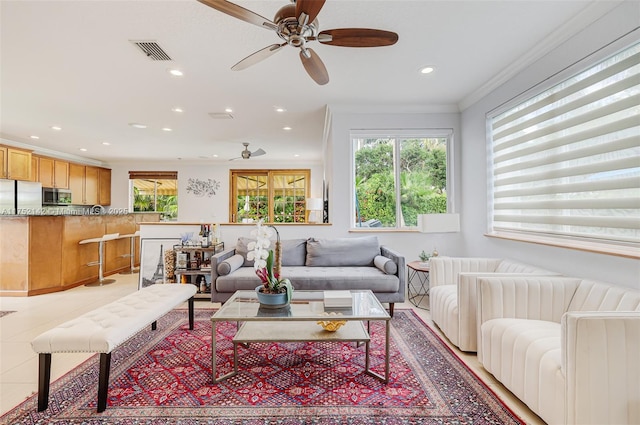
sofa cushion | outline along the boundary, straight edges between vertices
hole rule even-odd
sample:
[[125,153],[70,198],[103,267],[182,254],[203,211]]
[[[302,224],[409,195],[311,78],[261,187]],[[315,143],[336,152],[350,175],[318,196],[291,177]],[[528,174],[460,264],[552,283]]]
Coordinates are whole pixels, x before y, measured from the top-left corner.
[[307,247],[306,266],[312,266],[316,267],[321,266],[335,267],[346,266],[373,266],[375,257],[380,254],[380,247],[376,236],[353,238],[319,239],[311,238],[307,240]]
[[217,271],[219,275],[227,275],[232,272],[236,270],[243,265],[244,261],[244,257],[240,254],[236,254],[218,264]]
[[239,237],[235,249],[236,253],[242,256],[244,260],[243,267],[253,267],[255,261],[249,260],[247,258],[248,251],[249,253],[248,245],[250,242],[254,242],[256,240],[244,237]]
[[306,239],[293,239],[289,240],[281,240],[282,251],[282,255],[281,266],[304,266],[306,259]]
[[374,259],[374,263],[376,267],[387,274],[395,275],[397,272],[397,267],[396,263],[389,258],[381,255],[377,255]]

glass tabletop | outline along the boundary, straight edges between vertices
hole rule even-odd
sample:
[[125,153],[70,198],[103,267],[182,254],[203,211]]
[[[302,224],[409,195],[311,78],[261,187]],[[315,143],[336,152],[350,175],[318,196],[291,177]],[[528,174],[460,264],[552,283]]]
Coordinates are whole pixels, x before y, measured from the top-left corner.
[[[291,304],[285,308],[272,309],[260,307],[255,290],[239,290],[212,316],[211,321],[251,321],[255,320],[272,321],[292,320],[290,321],[317,320],[322,317],[329,321],[332,317],[343,320],[389,320],[390,316],[371,290],[350,290],[352,298],[351,307],[337,307],[327,308],[324,304],[324,291],[313,291],[297,290],[293,292]],[[336,315],[327,315],[327,313],[336,313]]]

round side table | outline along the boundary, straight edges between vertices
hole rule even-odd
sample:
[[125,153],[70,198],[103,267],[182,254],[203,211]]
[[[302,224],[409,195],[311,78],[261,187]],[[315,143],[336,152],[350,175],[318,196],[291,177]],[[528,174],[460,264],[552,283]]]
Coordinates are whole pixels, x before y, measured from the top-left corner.
[[430,286],[429,277],[429,265],[420,261],[412,261],[407,264],[408,270],[408,300],[415,306],[422,309],[429,310],[428,299]]

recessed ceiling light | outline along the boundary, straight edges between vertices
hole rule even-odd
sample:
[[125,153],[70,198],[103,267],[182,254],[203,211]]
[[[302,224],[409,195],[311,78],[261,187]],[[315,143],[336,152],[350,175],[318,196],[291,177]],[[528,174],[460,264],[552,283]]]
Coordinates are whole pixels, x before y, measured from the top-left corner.
[[297,154],[294,154],[294,157],[298,157],[301,155]]
[[102,145],[108,146],[111,144],[108,142],[102,142]]
[[219,155],[216,154],[212,155],[214,158],[217,158],[218,156]]
[[132,127],[140,129],[144,129],[148,127],[147,126],[143,124],[137,123],[129,123],[128,125]]
[[181,108],[179,107],[175,107],[170,110],[174,111],[172,112],[181,113],[185,111]]
[[180,77],[184,75],[183,72],[177,69],[169,69],[168,71],[171,75]]
[[286,109],[281,107],[276,107],[278,106],[274,107],[275,111],[281,113],[286,111]]
[[292,128],[288,126],[286,126],[282,128],[284,129],[282,130],[288,131],[292,130]]
[[420,71],[421,74],[428,74],[432,73],[435,69],[434,67],[430,66],[426,66],[420,69]]
[[231,108],[225,108],[225,112],[230,113],[234,112],[233,111],[233,109]]
[[53,130],[58,131],[62,130],[62,128],[58,126],[54,126],[56,125],[49,127]]
[[83,152],[86,152],[88,150],[85,148],[80,148],[79,150]]
[[170,132],[173,130],[171,128],[165,127],[161,129],[163,130],[161,131]]
[[30,138],[33,139],[39,139],[39,136],[33,135],[31,135]]

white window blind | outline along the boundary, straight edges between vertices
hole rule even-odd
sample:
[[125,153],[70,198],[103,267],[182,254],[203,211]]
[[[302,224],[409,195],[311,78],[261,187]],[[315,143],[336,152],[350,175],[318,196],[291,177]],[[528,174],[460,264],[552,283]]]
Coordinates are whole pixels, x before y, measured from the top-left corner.
[[634,246],[640,241],[640,44],[636,44],[579,74],[489,119],[490,140],[492,153],[492,227],[494,232],[515,232]]

